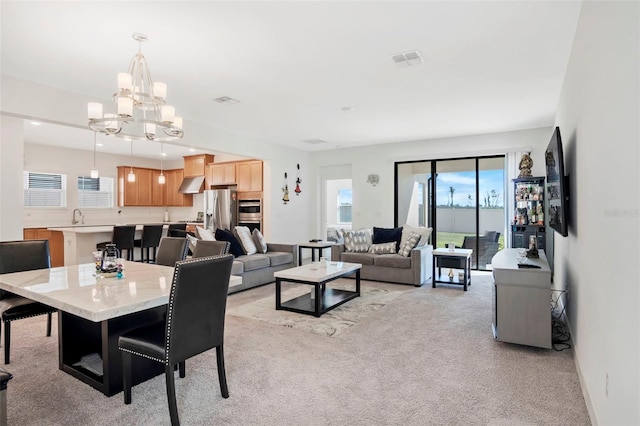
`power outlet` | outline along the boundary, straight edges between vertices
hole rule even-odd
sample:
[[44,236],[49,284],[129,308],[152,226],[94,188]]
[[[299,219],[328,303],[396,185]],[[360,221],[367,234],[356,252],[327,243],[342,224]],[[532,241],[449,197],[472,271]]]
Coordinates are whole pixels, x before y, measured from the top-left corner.
[[609,381],[608,372],[606,372],[605,375],[605,395],[608,399],[608,395]]

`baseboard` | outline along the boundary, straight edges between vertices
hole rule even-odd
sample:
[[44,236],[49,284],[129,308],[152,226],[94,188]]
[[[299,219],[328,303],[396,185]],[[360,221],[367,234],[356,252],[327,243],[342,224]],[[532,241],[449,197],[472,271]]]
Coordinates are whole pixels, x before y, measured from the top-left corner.
[[564,318],[563,319],[569,331],[571,338],[570,342],[572,344],[574,356],[574,362],[578,376],[581,389],[592,426],[598,426],[598,423],[594,408],[580,367],[577,347],[573,339],[574,335],[572,329],[571,324],[568,318],[566,308],[564,304],[564,300],[560,299],[559,304],[563,313]]

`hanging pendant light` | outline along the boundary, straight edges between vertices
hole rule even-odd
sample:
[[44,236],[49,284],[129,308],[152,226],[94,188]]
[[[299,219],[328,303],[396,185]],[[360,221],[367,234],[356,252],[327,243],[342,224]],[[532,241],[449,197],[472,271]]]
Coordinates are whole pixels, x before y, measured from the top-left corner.
[[93,158],[93,168],[91,169],[90,176],[93,180],[99,178],[99,172],[97,168],[96,167],[96,147],[97,143],[96,140],[97,136],[97,132],[95,130],[94,133],[94,137]]
[[[132,169],[132,165],[130,165],[130,170],[127,176],[127,181],[132,183],[136,181],[136,177],[135,174]],[[131,158],[131,162],[133,162],[133,150],[132,145],[133,147],[133,142],[131,138],[130,140]]]
[[163,144],[161,141],[161,172],[159,176],[158,177],[158,184],[162,184],[161,185],[165,184],[165,177],[163,173],[163,159],[164,155],[163,148]]

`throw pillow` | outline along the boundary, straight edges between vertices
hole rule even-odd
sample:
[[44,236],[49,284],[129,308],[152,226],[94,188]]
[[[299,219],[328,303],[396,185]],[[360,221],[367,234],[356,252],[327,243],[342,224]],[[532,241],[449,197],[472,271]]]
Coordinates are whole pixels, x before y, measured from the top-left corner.
[[390,242],[377,244],[372,244],[370,248],[369,253],[376,254],[395,254],[396,252],[396,244],[395,240]]
[[248,227],[244,226],[236,226],[235,229],[237,235],[244,250],[247,255],[249,255],[257,253],[257,249],[252,237],[251,232]]
[[230,253],[237,257],[245,254],[241,244],[231,231],[217,228],[215,232],[215,238],[220,241],[228,241],[230,244]]
[[412,231],[403,244],[402,244],[398,253],[399,254],[405,257],[408,257],[415,246],[416,247],[421,238],[420,234],[413,232]]
[[256,228],[252,231],[252,236],[256,245],[258,253],[267,253],[267,249],[268,249],[266,241],[264,237],[260,231]]
[[411,233],[418,233],[421,237],[416,247],[420,247],[429,243],[430,237],[432,232],[432,228],[428,227],[417,227],[407,224],[403,225],[402,237],[400,243],[401,247],[406,241]]
[[381,228],[373,227],[373,244],[378,244],[382,243],[395,242],[396,244],[396,250],[393,252],[397,252],[399,248],[402,235],[403,227],[395,228]]
[[348,231],[344,231],[344,238],[345,250],[348,252],[357,252],[364,253],[368,252],[370,247],[371,243],[370,233],[365,229],[359,229],[361,230]]
[[189,241],[189,248],[193,254],[194,250],[195,252],[196,243],[197,245],[198,239],[197,238],[189,234],[186,234],[187,238]]
[[207,229],[204,228],[199,226],[196,226],[196,230],[199,238],[203,240],[207,240],[212,241],[216,240],[213,233]]

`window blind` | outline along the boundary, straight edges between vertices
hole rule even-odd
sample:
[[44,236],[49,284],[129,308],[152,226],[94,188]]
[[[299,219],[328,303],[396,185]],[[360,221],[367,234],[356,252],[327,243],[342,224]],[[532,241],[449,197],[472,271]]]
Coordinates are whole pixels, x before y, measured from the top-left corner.
[[93,178],[85,176],[78,176],[78,204],[79,208],[109,208],[113,207],[114,179],[110,177],[105,177]]
[[23,175],[24,207],[66,207],[66,175],[46,173],[39,173],[24,171]]

